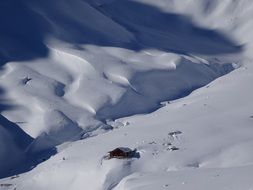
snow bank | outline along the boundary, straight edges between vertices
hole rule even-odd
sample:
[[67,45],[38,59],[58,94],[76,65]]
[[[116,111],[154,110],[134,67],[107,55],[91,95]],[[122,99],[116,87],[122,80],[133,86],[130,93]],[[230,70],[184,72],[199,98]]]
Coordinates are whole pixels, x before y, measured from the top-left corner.
[[[1,107],[2,113],[0,129],[0,163],[6,163],[0,170],[1,178],[20,171],[18,165],[24,161],[31,170],[14,179],[6,178],[0,180],[1,184],[12,184],[10,188],[26,189],[95,189],[196,189],[205,187],[216,188],[248,189],[253,186],[250,180],[253,156],[252,147],[252,74],[252,37],[252,4],[249,0],[231,1],[188,0],[183,3],[175,0],[98,0],[49,1],[13,0],[1,2],[0,20],[1,26],[0,40],[2,45],[0,49],[1,74],[0,85],[2,89],[1,98],[10,100],[15,108]],[[140,159],[100,161],[108,151],[120,146],[134,148],[140,153]],[[38,158],[45,162],[38,165],[37,156],[43,151],[52,148],[58,152],[48,160],[42,156]],[[31,157],[26,159],[26,150]],[[230,183],[233,178],[238,178]]]

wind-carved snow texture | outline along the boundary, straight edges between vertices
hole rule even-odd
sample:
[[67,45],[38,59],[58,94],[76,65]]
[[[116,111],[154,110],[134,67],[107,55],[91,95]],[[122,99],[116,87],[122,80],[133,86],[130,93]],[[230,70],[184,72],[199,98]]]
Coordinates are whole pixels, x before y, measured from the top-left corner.
[[[15,9],[19,10],[7,20],[3,21],[3,28],[12,35],[25,34],[19,39],[9,36],[16,43],[11,45],[11,51],[3,45],[2,48],[4,53],[3,60],[8,60],[2,75],[2,85],[13,100],[18,109],[4,110],[3,115],[16,122],[20,122],[20,127],[27,133],[35,138],[28,152],[36,152],[52,148],[66,141],[78,139],[78,134],[96,130],[104,125],[101,121],[108,119],[114,119],[135,114],[147,113],[159,108],[162,101],[180,98],[188,94],[192,91],[233,70],[232,64],[206,60],[186,54],[192,53],[205,54],[214,54],[235,52],[241,50],[218,32],[196,27],[188,18],[179,15],[164,13],[153,7],[130,1],[118,1],[94,8],[85,2],[74,1],[72,9],[64,9],[69,3],[62,1],[56,3],[48,1],[43,2],[13,1]],[[3,2],[4,12],[13,7],[10,2]],[[60,14],[69,16],[66,11],[70,11],[72,15],[67,18],[60,18],[55,13],[56,9]],[[67,22],[73,29],[64,30],[65,25],[62,21]],[[45,58],[29,61],[36,56],[43,56],[48,52]],[[21,46],[25,45],[17,40],[24,40],[28,49],[27,51]],[[15,29],[19,23],[23,24],[21,31]],[[51,39],[45,44],[45,34]],[[148,24],[143,18],[150,17]],[[90,20],[81,19],[89,15]],[[101,33],[89,32],[94,29]],[[189,48],[189,42],[194,42]],[[32,50],[36,55],[30,55]],[[8,62],[19,60],[23,62]],[[37,17],[30,17],[31,13]],[[180,40],[187,40],[182,44]],[[224,48],[217,51],[217,47]],[[100,47],[102,46],[115,46],[113,47]],[[99,40],[101,37],[105,42]],[[126,11],[125,7],[130,7]],[[196,46],[195,41],[199,41]],[[3,65],[7,61],[2,61]],[[58,38],[57,42],[54,38]]]
[[[114,0],[104,1],[81,0],[65,1],[61,0],[53,1],[12,0],[0,2],[0,22],[1,26],[0,39],[0,63],[1,67],[0,96],[1,123],[0,128],[0,164],[11,152],[16,153],[4,167],[0,166],[0,178],[31,170],[38,164],[47,160],[52,155],[57,153],[58,145],[67,146],[72,142],[90,137],[94,137],[118,127],[113,126],[118,124],[113,120],[138,114],[145,114],[150,113],[162,107],[161,102],[175,100],[185,97],[195,90],[208,84],[218,78],[229,73],[241,65],[238,62],[244,49],[223,32],[205,27],[177,9],[177,2],[173,2],[175,12],[164,10],[158,7],[167,1],[159,0],[155,6],[151,1]],[[109,190],[121,186],[120,181],[127,176],[138,171],[131,166],[136,162],[135,161],[116,162],[112,164],[105,163],[102,167],[101,180],[96,187]],[[165,142],[161,141],[154,142],[160,145],[142,145],[144,151],[153,156],[157,155],[156,151],[167,152],[181,151],[181,147],[171,142],[181,135],[181,131],[175,130]],[[186,167],[199,168],[199,162],[186,163]],[[212,9],[212,2],[205,4],[205,14]],[[22,139],[26,142],[24,146],[12,139]],[[94,172],[87,179],[98,174]],[[9,130],[7,126],[12,126],[13,130]]]

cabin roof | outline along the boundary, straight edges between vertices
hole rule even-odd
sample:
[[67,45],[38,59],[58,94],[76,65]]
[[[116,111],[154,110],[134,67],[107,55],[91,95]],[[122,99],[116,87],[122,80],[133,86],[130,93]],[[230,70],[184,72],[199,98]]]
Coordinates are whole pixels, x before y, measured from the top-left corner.
[[129,148],[125,147],[119,147],[109,152],[119,151],[117,150],[119,150],[126,153],[129,152],[130,152],[134,151]]

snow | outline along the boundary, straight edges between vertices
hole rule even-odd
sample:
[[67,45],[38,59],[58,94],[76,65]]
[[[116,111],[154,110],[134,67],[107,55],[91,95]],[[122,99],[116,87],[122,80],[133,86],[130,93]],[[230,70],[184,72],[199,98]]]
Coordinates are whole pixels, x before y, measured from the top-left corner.
[[33,139],[28,135],[23,132],[16,124],[11,122],[2,116],[0,116],[0,161],[1,165],[0,170],[0,177],[4,177],[1,175],[9,170],[14,170],[16,166],[24,161],[25,157],[25,150],[26,150]]
[[[249,190],[253,188],[252,178],[253,156],[252,124],[253,120],[252,53],[252,26],[253,3],[249,0],[236,1],[232,0],[187,0],[183,3],[175,0],[74,0],[70,2],[65,0],[49,1],[14,0],[0,2],[0,67],[0,189],[39,190],[91,189],[98,190],[204,189],[208,190],[219,189]],[[140,157],[104,160],[105,154],[118,147],[125,147],[137,151]]]
[[211,189],[215,189],[224,190],[229,188],[234,190],[239,189],[252,189],[252,184],[251,173],[252,167],[244,167],[240,168],[218,169],[188,170],[182,171],[150,174],[142,173],[137,173],[129,176],[124,179],[116,189],[146,190],[159,189],[179,189],[183,190],[192,189],[207,189],[211,186]]

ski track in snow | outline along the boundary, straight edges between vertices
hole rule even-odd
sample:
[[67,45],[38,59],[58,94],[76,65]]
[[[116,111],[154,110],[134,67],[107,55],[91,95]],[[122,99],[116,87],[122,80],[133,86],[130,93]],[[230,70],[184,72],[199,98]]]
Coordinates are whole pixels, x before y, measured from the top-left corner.
[[[253,186],[251,181],[253,161],[252,142],[252,80],[251,51],[253,42],[250,37],[253,26],[251,20],[253,5],[249,0],[220,2],[216,0],[189,0],[183,5],[176,1],[153,0],[75,0],[71,3],[61,0],[56,2],[48,1],[13,0],[13,5],[6,2],[1,3],[4,15],[13,8],[18,8],[7,24],[0,19],[5,32],[0,34],[2,45],[0,49],[0,98],[1,117],[0,122],[0,164],[0,186],[0,190],[57,189],[121,190],[186,189],[232,189],[250,190]],[[141,157],[125,160],[102,160],[103,156],[110,150],[122,146],[136,148]],[[23,23],[22,29],[18,30],[18,23]],[[239,45],[247,43],[245,48]]]

